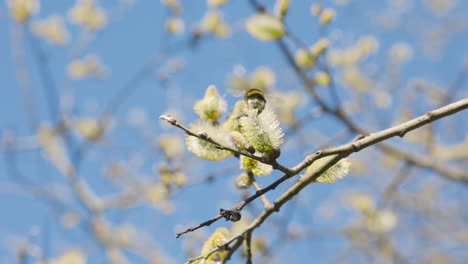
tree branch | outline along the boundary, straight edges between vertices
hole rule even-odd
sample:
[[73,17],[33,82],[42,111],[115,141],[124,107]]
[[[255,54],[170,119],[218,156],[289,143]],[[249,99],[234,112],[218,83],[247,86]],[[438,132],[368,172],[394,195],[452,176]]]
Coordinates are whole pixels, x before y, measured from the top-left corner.
[[[301,162],[291,169],[287,170],[291,172],[284,174],[282,177],[263,189],[259,190],[253,195],[233,206],[230,210],[240,210],[251,202],[269,191],[274,189],[288,179],[298,174],[304,169],[309,166],[316,160],[329,156],[335,155],[335,157],[320,168],[313,175],[302,178],[269,207],[265,209],[258,221],[263,222],[273,211],[277,211],[286,201],[294,196],[307,185],[314,181],[324,172],[338,161],[354,152],[357,152],[363,149],[376,144],[386,139],[397,136],[403,136],[408,132],[439,119],[451,115],[468,108],[468,97],[459,101],[432,111],[414,119],[393,127],[365,136],[359,136],[350,143],[334,148],[322,150],[308,156]],[[213,218],[198,225],[176,234],[176,238],[186,233],[194,231],[204,226],[208,226],[220,219],[222,215],[218,215]],[[449,174],[453,180],[459,180],[464,182],[468,182],[468,176],[462,172],[458,172],[455,174]],[[251,227],[253,228],[257,226],[257,225]]]
[[216,148],[223,150],[229,151],[235,154],[245,156],[263,163],[273,166],[274,169],[277,169],[287,174],[292,173],[288,168],[281,165],[275,160],[268,160],[262,157],[256,156],[248,152],[244,151],[240,151],[236,149],[223,145],[213,140],[210,136],[205,133],[195,133],[179,123],[176,119],[168,115],[161,115],[159,119],[166,120],[170,124],[179,128],[183,130],[187,134],[198,138],[207,142],[211,143],[216,146]]

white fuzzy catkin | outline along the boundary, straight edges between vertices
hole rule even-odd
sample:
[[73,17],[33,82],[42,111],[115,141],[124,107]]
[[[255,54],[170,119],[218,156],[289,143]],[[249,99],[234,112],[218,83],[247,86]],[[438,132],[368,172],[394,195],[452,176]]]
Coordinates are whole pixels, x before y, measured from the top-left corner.
[[[231,155],[231,152],[224,150],[219,149],[213,144],[204,140],[190,135],[186,135],[186,143],[188,150],[197,156],[207,160],[211,160],[218,161],[223,159]],[[211,125],[206,121],[200,120],[190,125],[190,129],[195,133],[205,133],[216,142],[223,145],[227,145],[226,139],[228,134],[222,129],[220,127]]]
[[256,150],[265,153],[269,153],[273,150],[278,148],[283,142],[283,132],[279,126],[279,122],[276,116],[270,108],[266,107],[261,114],[257,114],[257,110],[251,110],[247,111],[246,115],[240,119],[241,129],[242,133],[252,147],[253,146]]

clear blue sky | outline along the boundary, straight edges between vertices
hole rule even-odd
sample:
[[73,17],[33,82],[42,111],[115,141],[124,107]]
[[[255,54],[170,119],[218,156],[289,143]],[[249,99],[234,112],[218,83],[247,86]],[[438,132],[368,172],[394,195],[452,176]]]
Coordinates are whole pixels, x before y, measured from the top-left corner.
[[[175,48],[157,63],[155,69],[162,68],[168,59],[185,59],[186,66],[182,71],[173,75],[167,87],[155,78],[155,73],[146,75],[136,86],[114,114],[121,121],[135,108],[142,109],[147,113],[147,127],[155,135],[167,133],[182,134],[178,129],[162,126],[157,117],[169,109],[178,109],[184,113],[184,124],[190,123],[197,116],[191,111],[194,101],[202,97],[207,85],[214,84],[231,105],[238,99],[228,92],[226,80],[236,65],[243,65],[248,73],[260,66],[269,66],[276,74],[276,89],[283,91],[302,89],[274,42],[259,42],[243,30],[243,22],[254,12],[247,1],[233,1],[222,8],[226,22],[232,26],[232,34],[228,39],[202,38],[199,45],[193,49]],[[94,39],[79,55],[98,54],[109,72],[105,79],[70,81],[65,73],[71,58],[71,50],[81,32],[74,24],[66,23],[71,35],[69,44],[56,47],[34,38],[47,53],[56,88],[62,93],[70,86],[76,95],[74,113],[79,116],[99,114],[115,95],[143,65],[167,46],[174,47],[187,41],[187,34],[169,38],[163,33],[164,22],[169,12],[157,1],[135,0],[133,5],[120,4],[117,0],[105,0],[100,4],[113,15],[106,28],[96,34]],[[174,233],[184,227],[198,223],[214,216],[219,208],[230,206],[240,200],[240,192],[233,187],[233,179],[241,171],[236,169],[213,183],[190,187],[171,197],[177,209],[173,214],[164,214],[158,210],[143,206],[107,213],[107,217],[113,224],[130,223],[141,229],[138,235],[151,238],[166,255],[176,263],[184,262],[183,247],[185,238],[175,240]],[[32,227],[37,226],[41,231],[37,243],[43,245],[41,241],[49,239],[47,255],[55,256],[68,249],[77,247],[87,250],[89,263],[106,263],[100,247],[89,239],[89,233],[65,229],[58,224],[61,211],[13,187],[12,182],[21,183],[21,179],[11,179],[6,158],[2,156],[0,163],[0,262],[12,263],[13,257],[7,246],[14,236],[28,236]],[[422,42],[420,33],[447,21],[447,17],[433,15],[422,5],[422,1],[411,1],[411,7],[401,17],[402,26],[395,30],[384,29],[375,22],[377,16],[389,11],[389,1],[356,0],[344,7],[337,6],[330,1],[323,1],[324,6],[336,7],[337,19],[330,28],[334,39],[332,47],[345,47],[354,43],[360,36],[373,35],[379,40],[379,52],[371,58],[369,64],[383,64],[390,48],[395,42],[405,41],[420,48]],[[291,263],[329,263],[345,245],[342,237],[332,235],[322,240],[323,231],[351,220],[352,211],[342,210],[334,220],[326,221],[317,216],[318,201],[325,197],[340,198],[340,192],[356,187],[373,192],[372,187],[365,184],[361,178],[351,178],[333,185],[322,184],[310,187],[295,203],[282,209],[279,219],[292,212],[290,224],[309,227],[318,235],[309,240],[292,242],[278,257]],[[29,137],[35,133],[28,124],[22,95],[18,85],[12,45],[12,33],[17,26],[10,19],[4,0],[0,5],[0,132],[14,131],[18,137]],[[440,59],[436,60],[425,57],[421,48],[415,49],[413,59],[402,67],[401,86],[414,77],[425,78],[445,86],[454,79],[458,70],[466,59],[468,2],[459,1],[457,9],[451,12],[466,24],[449,39]],[[81,174],[98,194],[109,194],[116,190],[105,179],[103,166],[98,162],[108,155],[123,160],[135,158],[134,153],[147,154],[148,143],[129,130],[112,133],[108,146],[91,148],[90,155],[83,163]],[[27,175],[30,187],[41,186],[62,188],[52,182],[64,184],[64,180],[50,163],[44,162],[38,149],[17,153],[18,166],[22,174]],[[319,36],[319,27],[308,11],[312,1],[293,1],[286,23],[295,34],[311,45]],[[54,122],[49,113],[36,62],[31,52],[28,38],[26,34],[22,42],[25,54],[28,72],[37,107],[36,112],[44,122]],[[236,161],[233,157],[220,164],[192,158],[191,162],[201,161],[187,172],[189,180],[199,178],[225,166],[235,166]],[[201,19],[206,9],[205,1],[184,1],[184,11],[182,15],[188,31]],[[44,18],[51,14],[65,14],[75,1],[42,1],[40,12],[34,19]],[[139,169],[142,174],[154,176],[152,167],[162,161],[162,157],[153,150]],[[305,153],[315,150],[284,152],[279,161],[288,166],[296,164]],[[321,131],[333,130],[336,124],[325,119],[320,126]],[[202,231],[207,234],[219,226],[232,225],[221,221]],[[261,178],[260,182],[265,186],[281,175],[275,172],[270,179]],[[290,183],[268,195],[272,199],[278,196]],[[67,198],[72,206],[87,214],[72,198]],[[137,256],[127,255],[133,263],[143,263]],[[420,114],[430,109],[428,105],[421,102]],[[312,108],[312,103],[308,102],[301,110],[306,111]],[[268,228],[260,228],[254,233],[261,235]],[[404,99],[406,94],[397,94],[394,100]],[[394,115],[395,111],[388,111],[383,114],[387,117]],[[70,197],[66,188],[61,195]]]

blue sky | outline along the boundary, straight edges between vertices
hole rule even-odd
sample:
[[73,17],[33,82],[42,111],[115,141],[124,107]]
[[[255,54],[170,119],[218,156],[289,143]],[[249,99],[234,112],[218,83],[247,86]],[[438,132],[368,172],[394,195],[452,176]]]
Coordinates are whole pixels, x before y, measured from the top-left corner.
[[[189,49],[185,45],[189,34],[171,37],[164,33],[164,22],[169,10],[158,1],[135,0],[130,6],[115,0],[106,0],[99,3],[112,15],[107,27],[97,33],[84,49],[73,55],[73,48],[81,32],[77,26],[67,23],[72,38],[66,46],[53,46],[29,34],[23,34],[22,44],[33,95],[41,122],[54,123],[55,119],[50,116],[38,67],[30,46],[31,41],[42,48],[47,54],[54,84],[61,95],[70,89],[75,93],[73,114],[77,116],[98,116],[117,92],[154,56],[159,56],[166,47],[174,47],[156,62],[151,72],[132,85],[132,92],[114,112],[115,118],[123,124],[131,111],[142,110],[146,113],[145,127],[153,137],[168,133],[182,135],[180,130],[162,125],[158,118],[163,113],[177,109],[184,114],[183,123],[188,124],[197,118],[192,109],[193,103],[202,97],[207,86],[214,83],[231,106],[238,99],[229,92],[226,79],[237,65],[242,65],[249,74],[259,66],[269,66],[276,73],[275,89],[282,91],[301,90],[301,85],[273,42],[260,42],[244,31],[243,22],[254,13],[247,1],[233,1],[222,8],[226,21],[232,28],[232,34],[228,39],[202,38],[198,46]],[[326,31],[331,37],[333,47],[341,48],[352,45],[360,36],[373,35],[379,40],[379,51],[366,62],[368,68],[385,65],[388,52],[394,43],[404,41],[414,46],[412,61],[401,66],[400,86],[394,93],[395,109],[383,111],[381,117],[392,120],[398,113],[399,102],[407,96],[405,86],[411,78],[427,79],[445,88],[456,76],[458,71],[466,60],[468,3],[461,0],[449,16],[464,23],[460,30],[450,36],[440,58],[435,59],[424,55],[422,33],[448,21],[448,16],[432,14],[420,1],[408,1],[412,7],[402,13],[400,19],[401,26],[396,29],[383,29],[375,20],[389,10],[398,10],[387,1],[355,0],[346,6],[339,6],[330,1],[322,1],[323,5],[336,8],[337,18]],[[106,217],[115,225],[130,223],[141,229],[137,235],[154,241],[162,252],[176,263],[181,263],[186,257],[183,252],[185,238],[175,239],[174,234],[182,228],[198,223],[214,216],[220,207],[229,207],[240,199],[241,192],[233,188],[233,180],[240,170],[232,169],[220,179],[210,183],[188,187],[171,197],[177,210],[169,215],[145,205],[107,212]],[[33,226],[41,232],[34,238],[39,245],[47,245],[45,254],[53,258],[69,248],[83,248],[89,256],[88,263],[107,263],[99,245],[94,242],[87,231],[65,229],[58,222],[63,211],[32,197],[16,185],[22,180],[13,178],[8,168],[8,158],[0,160],[0,209],[2,213],[0,228],[0,261],[12,263],[13,256],[8,247],[15,236],[29,237]],[[298,228],[311,227],[316,236],[288,244],[277,258],[292,263],[307,263],[311,259],[318,263],[330,263],[346,245],[343,236],[327,234],[326,239],[320,239],[327,230],[351,221],[354,212],[345,208],[333,219],[325,221],[317,215],[322,200],[330,201],[340,207],[339,197],[349,189],[359,189],[377,193],[365,179],[357,176],[332,185],[319,184],[310,187],[273,218],[279,221],[291,214],[290,224]],[[103,163],[112,160],[143,160],[138,171],[143,175],[155,178],[153,166],[162,162],[163,158],[141,135],[131,129],[120,127],[102,145],[92,146],[81,167],[80,174],[98,194],[111,194],[119,188],[110,185],[104,175]],[[12,131],[20,138],[28,138],[36,133],[28,124],[21,92],[18,85],[13,50],[13,32],[19,27],[10,20],[6,4],[2,1],[0,8],[0,76],[2,81],[0,103],[0,133]],[[61,189],[66,183],[58,171],[43,158],[38,148],[17,153],[18,169],[28,180],[27,187],[59,188],[73,208],[86,216],[86,210],[73,199],[69,189]],[[285,25],[310,46],[319,38],[319,26],[310,14],[309,7],[313,1],[293,1]],[[74,81],[69,79],[66,73],[67,65],[71,60],[92,53],[97,54],[108,70],[107,76],[102,80],[89,79]],[[233,157],[219,163],[201,160],[186,152],[191,168],[187,173],[189,180],[200,178],[220,169],[238,164]],[[187,31],[197,24],[206,11],[205,1],[198,3],[183,0],[184,8],[182,15]],[[65,14],[75,1],[41,1],[41,10],[33,19],[40,19],[52,14]],[[156,73],[172,60],[183,60],[186,66],[181,71],[171,75],[167,85],[156,79]],[[315,151],[310,145],[299,151],[292,148],[279,159],[282,164],[293,166],[306,154]],[[335,132],[339,126],[332,118],[320,118],[316,130],[325,133]],[[434,107],[422,99],[414,107],[415,114],[421,114]],[[281,175],[276,171],[270,176],[258,180],[264,186]],[[308,101],[300,108],[299,117],[313,108],[314,103]],[[293,183],[288,183],[267,195],[271,200]],[[207,235],[217,227],[232,225],[221,221],[202,231]],[[254,234],[267,235],[272,225],[268,222]],[[342,99],[348,99],[349,89],[338,85]],[[466,135],[462,131],[446,141],[460,141]],[[132,263],[144,263],[138,256],[127,254]],[[457,195],[461,190],[449,183]],[[466,84],[460,94],[467,94]],[[262,203],[258,202],[254,205],[259,209]]]

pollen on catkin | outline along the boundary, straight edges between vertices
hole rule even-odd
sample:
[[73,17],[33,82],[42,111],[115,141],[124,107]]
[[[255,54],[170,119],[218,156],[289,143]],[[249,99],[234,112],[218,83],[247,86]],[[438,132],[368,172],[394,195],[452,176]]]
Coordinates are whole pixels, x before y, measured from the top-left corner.
[[275,114],[268,107],[263,110],[261,114],[257,114],[257,111],[255,109],[247,111],[245,115],[240,118],[241,131],[244,136],[252,147],[261,152],[268,154],[279,147],[283,142],[283,133],[279,125],[280,125]]
[[251,173],[256,176],[263,176],[271,174],[273,170],[272,166],[267,164],[265,164],[254,159],[245,156],[241,156],[240,159],[240,168],[244,170]]
[[[218,249],[222,245],[227,242],[231,235],[231,232],[227,228],[221,227],[216,229],[216,230],[204,244],[201,251],[201,255],[206,255],[215,249]],[[198,264],[213,264],[222,263],[222,260],[226,258],[227,254],[227,250],[221,250],[221,249],[203,259],[199,259],[191,263]]]
[[[219,161],[231,155],[231,152],[224,150],[218,149],[214,144],[202,139],[198,138],[194,136],[186,135],[186,143],[188,150],[197,156],[207,160]],[[206,121],[200,120],[190,125],[190,129],[195,133],[205,133],[216,142],[223,145],[227,145],[227,139],[228,133],[222,129],[218,126],[214,126]]]
[[[316,182],[331,183],[337,182],[337,181],[346,177],[349,172],[350,162],[346,158],[341,160],[324,172],[315,180]],[[318,168],[323,167],[321,166],[330,161],[334,157],[326,157],[316,161],[306,169],[306,174],[310,175],[316,172]]]
[[231,114],[228,117],[221,125],[221,127],[227,131],[240,131],[240,125],[239,120],[244,114],[247,108],[247,103],[243,100],[237,102],[232,110]]
[[231,131],[228,136],[227,141],[230,146],[240,151],[244,150],[246,147],[246,140],[242,134],[240,132],[236,131]]
[[205,94],[203,99],[196,102],[194,108],[195,112],[203,119],[208,120],[214,123],[219,119],[221,115],[225,113],[227,108],[227,104],[225,100],[220,96],[215,86],[211,84],[206,90]]

